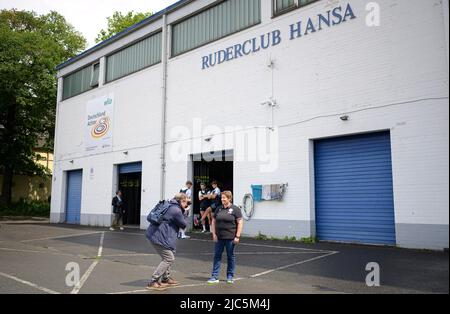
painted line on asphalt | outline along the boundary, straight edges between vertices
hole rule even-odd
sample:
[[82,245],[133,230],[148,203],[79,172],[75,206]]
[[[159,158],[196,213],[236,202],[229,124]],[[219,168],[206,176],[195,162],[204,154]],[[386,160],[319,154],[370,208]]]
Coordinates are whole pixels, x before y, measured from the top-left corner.
[[25,243],[30,242],[47,240],[62,239],[66,238],[83,236],[104,233],[99,231],[98,232],[94,232],[78,234],[74,234],[58,236],[41,238],[24,240],[20,241],[21,243]]
[[25,250],[18,249],[4,248],[0,248],[1,251],[16,252],[33,253],[49,253],[47,252],[41,251]]
[[[322,259],[339,253],[340,252],[329,252],[329,253],[316,257],[306,260],[291,264],[279,267],[272,269],[243,278],[239,278],[235,279],[235,282],[240,281],[246,280],[250,280],[256,278],[276,272],[282,270],[292,267],[308,263],[314,261]],[[151,290],[143,289],[139,289],[141,290],[137,290],[125,291],[121,292],[109,293],[110,294],[134,294],[138,293],[151,292]],[[208,286],[207,282],[200,284],[182,285],[178,286],[169,288],[166,290],[160,292],[166,291],[170,289],[182,288],[193,287],[197,287]]]
[[[302,248],[296,247],[284,246],[268,245],[251,243],[247,243],[243,242],[245,243],[240,243],[239,246],[251,246],[258,247],[275,248],[284,249],[295,250],[310,251],[324,253],[339,253],[336,251],[323,250],[317,249]],[[191,238],[182,241],[190,241],[207,242],[212,243],[215,241],[211,240]],[[145,234],[128,232],[125,232],[121,233],[116,233],[114,234],[119,234],[137,236],[145,236]]]
[[23,284],[37,289],[41,291],[45,292],[49,294],[61,294],[61,293],[38,285],[21,279],[17,277],[0,272],[0,276],[2,276],[13,280]]
[[81,289],[99,262],[100,257],[101,258],[103,250],[103,247],[105,232],[102,232],[100,240],[100,243],[97,256],[97,259],[93,262],[77,284],[72,291],[71,294],[78,294]]
[[0,247],[0,251],[12,252],[25,253],[41,254],[45,254],[48,255],[48,254],[57,256],[74,257],[82,259],[90,259],[91,257],[86,256],[82,255],[78,255],[67,253],[63,253],[57,250],[51,250],[51,252],[45,251],[24,250],[19,249],[3,248]]
[[326,257],[333,255],[338,254],[338,252],[332,252],[327,254],[316,257],[306,260],[291,264],[279,267],[269,270],[250,276],[251,278],[255,278],[270,274],[271,273],[286,269],[291,267],[296,266],[310,262],[325,258]]
[[[308,251],[306,252],[235,252],[235,255],[239,255],[243,256],[248,255],[286,255],[309,254],[322,254],[325,252],[319,251]],[[122,254],[117,254],[105,255],[102,257],[142,257],[155,256],[159,256],[158,254],[144,253],[124,253]],[[212,256],[216,253],[212,252],[203,252],[199,253],[179,253],[175,255],[179,257],[196,256]]]
[[[269,248],[288,249],[292,250],[311,251],[323,253],[339,253],[335,251],[322,250],[318,249],[301,248],[297,247],[282,246],[270,245],[268,245],[251,243],[247,243],[243,242],[245,243],[241,243],[237,246],[245,246],[262,247]],[[191,241],[210,242],[215,242],[212,240],[198,239],[194,239],[190,239],[186,241]]]

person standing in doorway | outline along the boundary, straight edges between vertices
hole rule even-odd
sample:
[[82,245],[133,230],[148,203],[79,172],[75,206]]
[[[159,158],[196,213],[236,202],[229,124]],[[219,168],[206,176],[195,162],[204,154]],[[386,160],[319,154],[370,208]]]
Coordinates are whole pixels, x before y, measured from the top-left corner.
[[114,215],[112,225],[110,229],[112,231],[114,231],[118,226],[122,231],[124,230],[123,225],[123,216],[125,212],[124,203],[122,197],[122,190],[121,192],[120,190],[116,192],[116,196],[112,199],[113,215]]
[[221,204],[221,191],[219,187],[218,186],[218,182],[214,180],[214,181],[210,182],[213,189],[212,191],[208,193],[209,205],[209,206],[203,214],[202,213],[201,219],[203,224],[205,224],[207,218],[209,219],[209,223],[211,223],[212,219],[212,215]]
[[226,249],[228,259],[227,266],[227,284],[233,284],[236,264],[236,259],[234,251],[236,245],[240,244],[240,239],[243,228],[243,221],[241,209],[232,203],[233,199],[232,192],[226,191],[221,194],[222,205],[217,208],[213,215],[211,230],[215,244],[215,251],[212,275],[207,284],[215,284],[219,283],[219,279],[223,250]]
[[[184,210],[184,214],[186,218],[186,219],[191,216],[192,193],[192,188],[193,184],[191,181],[187,181],[184,188],[181,189],[180,192],[181,193],[186,195],[189,207],[188,208]],[[180,229],[178,237],[182,239],[189,239],[190,237],[186,235],[186,229]]]
[[201,220],[202,224],[202,229],[203,227],[202,233],[206,233],[207,232],[206,225],[206,218],[208,218],[208,223],[211,224],[211,215],[205,215],[205,213],[208,209],[210,206],[209,191],[207,188],[206,184],[202,182],[200,186],[199,196],[198,194],[200,205],[200,216],[205,218]]
[[186,194],[179,193],[169,202],[168,207],[163,216],[162,222],[158,225],[150,224],[146,234],[147,239],[150,241],[157,253],[161,256],[162,260],[156,270],[153,274],[150,282],[147,287],[148,290],[164,290],[170,287],[180,285],[177,281],[172,278],[170,273],[171,267],[175,261],[175,257],[177,241],[177,235],[180,229],[186,228],[186,221],[183,211],[188,208],[188,199]]

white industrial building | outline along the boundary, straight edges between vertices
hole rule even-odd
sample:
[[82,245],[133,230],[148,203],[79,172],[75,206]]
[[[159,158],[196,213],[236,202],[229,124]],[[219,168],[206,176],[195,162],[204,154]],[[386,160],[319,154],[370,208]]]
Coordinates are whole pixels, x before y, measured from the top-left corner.
[[[276,237],[316,237],[320,240],[388,245],[411,248],[446,249],[449,245],[449,71],[448,0],[382,0],[376,1],[342,0],[182,0],[125,31],[58,66],[58,95],[51,219],[55,223],[70,223],[95,226],[111,226],[111,199],[117,189],[123,189],[128,203],[127,223],[145,228],[147,214],[160,199],[169,198],[179,191],[186,180],[194,180],[196,192],[201,181],[219,180],[222,189],[233,190],[237,206],[255,185],[263,188],[263,198],[267,198],[267,185],[281,185],[285,188],[282,200],[255,201],[253,216],[245,223],[245,234],[252,235],[263,234]],[[211,156],[225,156],[223,161],[208,162]]]

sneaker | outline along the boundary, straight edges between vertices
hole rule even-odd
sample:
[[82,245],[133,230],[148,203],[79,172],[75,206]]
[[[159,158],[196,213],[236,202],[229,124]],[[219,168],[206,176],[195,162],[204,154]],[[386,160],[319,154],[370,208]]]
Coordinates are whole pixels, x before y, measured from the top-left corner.
[[167,287],[165,287],[158,282],[155,281],[148,284],[146,288],[147,290],[158,291],[163,291],[167,290]]
[[111,227],[109,230],[111,231],[115,231],[115,229]]
[[209,285],[211,285],[218,284],[220,281],[219,280],[213,277],[211,278],[207,281],[208,286]]
[[205,229],[201,231],[203,232],[201,233],[206,233],[208,231]]
[[161,286],[166,287],[171,287],[178,286],[181,284],[175,280],[171,278],[170,278],[166,280],[162,280],[161,282]]
[[192,237],[188,236],[184,235],[186,236],[184,236],[180,239],[189,239]]
[[124,231],[124,228],[122,227],[119,228],[121,229],[119,230]]
[[234,280],[233,277],[228,277],[227,280],[227,284],[234,284]]

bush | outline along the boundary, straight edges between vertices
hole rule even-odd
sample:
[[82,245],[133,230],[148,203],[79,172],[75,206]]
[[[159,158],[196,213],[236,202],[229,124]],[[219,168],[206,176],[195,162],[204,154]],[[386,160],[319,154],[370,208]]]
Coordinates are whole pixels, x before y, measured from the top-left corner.
[[268,240],[268,237],[260,232],[259,232],[257,236],[254,238],[257,240]]
[[14,203],[9,206],[0,206],[0,216],[17,216],[38,217],[50,217],[50,206],[49,202],[45,201],[39,201],[21,200],[20,202]]

